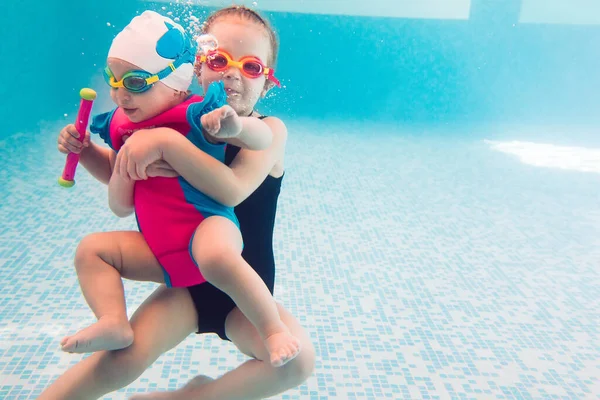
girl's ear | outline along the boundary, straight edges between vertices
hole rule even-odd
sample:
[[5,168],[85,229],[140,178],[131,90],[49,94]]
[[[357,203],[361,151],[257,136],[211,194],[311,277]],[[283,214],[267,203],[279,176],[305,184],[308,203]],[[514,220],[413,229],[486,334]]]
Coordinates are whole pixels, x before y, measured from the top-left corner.
[[261,98],[264,98],[267,94],[275,85],[274,83],[268,80],[266,80],[265,84],[262,91],[261,92]]

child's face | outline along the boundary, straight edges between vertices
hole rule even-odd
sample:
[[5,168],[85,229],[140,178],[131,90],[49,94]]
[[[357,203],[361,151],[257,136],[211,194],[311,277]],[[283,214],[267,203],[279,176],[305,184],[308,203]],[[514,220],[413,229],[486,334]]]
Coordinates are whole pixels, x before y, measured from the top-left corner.
[[[220,49],[230,54],[233,60],[238,60],[245,56],[256,56],[268,67],[267,62],[271,49],[270,42],[264,27],[252,22],[241,19],[235,16],[219,18],[213,23],[208,32],[216,38]],[[248,116],[253,110],[260,97],[265,95],[271,87],[270,83],[266,84],[266,77],[263,75],[257,78],[249,78],[243,75],[239,69],[233,66],[222,72],[212,71],[204,62],[201,66],[199,80],[205,91],[211,82],[223,80],[228,96],[228,104],[241,116]]]
[[[135,123],[144,121],[153,117],[173,107],[181,102],[181,93],[165,85],[159,81],[153,85],[150,89],[142,93],[132,93],[124,88],[110,88],[111,97],[117,106],[121,107],[130,121]],[[108,58],[107,65],[118,82],[125,73],[134,70],[140,70],[141,68],[120,59],[114,58]]]

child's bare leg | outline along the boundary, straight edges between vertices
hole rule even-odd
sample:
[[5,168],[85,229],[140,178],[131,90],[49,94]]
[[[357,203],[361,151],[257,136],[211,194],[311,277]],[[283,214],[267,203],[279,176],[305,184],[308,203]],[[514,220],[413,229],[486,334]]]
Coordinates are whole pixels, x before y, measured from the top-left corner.
[[192,253],[205,279],[224,292],[227,293],[256,328],[261,336],[270,355],[270,361],[273,366],[281,366],[293,359],[300,351],[300,342],[290,331],[281,319],[275,301],[264,282],[246,261],[241,257],[242,245],[242,239],[238,228],[228,219],[218,216],[212,216],[203,221],[197,229],[192,242]]
[[122,277],[135,280],[150,281],[160,283],[164,281],[162,269],[140,232],[104,232],[89,235],[82,240],[77,249],[75,259],[75,266],[83,295],[98,320],[97,322],[71,336],[62,339],[61,346],[63,351],[74,353],[85,353],[103,350],[115,350],[129,346],[133,340],[133,333],[127,317]]
[[269,361],[269,355],[260,336],[257,331],[239,309],[234,309],[229,315],[226,322],[226,334],[240,350],[247,355],[256,358],[246,362],[237,368],[214,380],[203,376],[197,376],[181,389],[171,392],[161,392],[133,396],[130,400],[226,400],[241,399],[248,400],[269,398],[301,384],[312,374],[315,364],[315,352],[309,337],[307,333],[293,316],[280,305],[279,312],[283,321],[293,334],[301,340],[302,352],[293,360],[282,367],[273,367]]

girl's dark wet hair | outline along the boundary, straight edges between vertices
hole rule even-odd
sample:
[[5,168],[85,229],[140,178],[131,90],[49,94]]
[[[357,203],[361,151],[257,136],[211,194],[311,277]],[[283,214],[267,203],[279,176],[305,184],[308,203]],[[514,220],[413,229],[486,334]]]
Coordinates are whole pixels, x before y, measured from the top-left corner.
[[264,27],[265,30],[268,35],[271,45],[271,53],[269,58],[267,61],[267,65],[272,68],[275,68],[279,46],[278,39],[275,32],[268,21],[257,12],[245,6],[239,5],[234,5],[219,10],[211,14],[201,26],[201,34],[209,33],[210,28],[218,19],[230,16],[235,16],[258,24]]

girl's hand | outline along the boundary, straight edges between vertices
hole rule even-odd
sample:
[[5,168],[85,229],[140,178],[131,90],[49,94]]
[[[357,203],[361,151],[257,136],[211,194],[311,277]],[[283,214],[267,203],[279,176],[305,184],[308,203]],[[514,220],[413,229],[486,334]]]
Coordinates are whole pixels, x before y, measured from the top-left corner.
[[84,148],[89,147],[90,141],[90,133],[86,130],[85,136],[83,142],[79,141],[80,135],[76,128],[74,124],[69,124],[62,129],[59,134],[58,141],[58,150],[62,153],[66,154],[73,153],[80,154]]
[[219,139],[233,138],[238,136],[242,130],[242,122],[240,118],[232,107],[228,105],[225,105],[219,108],[201,116],[201,122],[202,126],[210,136]]
[[[119,172],[122,176],[135,180],[144,180],[148,178],[148,167],[153,163],[162,159],[162,151],[160,148],[163,133],[153,130],[139,130],[127,138],[124,137],[125,142],[117,154],[114,170]],[[150,170],[156,172],[156,166]]]
[[158,160],[150,164],[146,170],[147,177],[165,177],[169,178],[174,177],[178,177],[179,175],[166,161],[162,160]]

